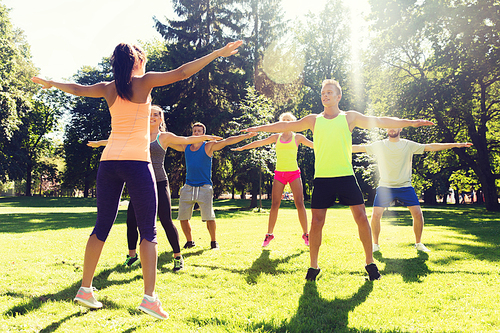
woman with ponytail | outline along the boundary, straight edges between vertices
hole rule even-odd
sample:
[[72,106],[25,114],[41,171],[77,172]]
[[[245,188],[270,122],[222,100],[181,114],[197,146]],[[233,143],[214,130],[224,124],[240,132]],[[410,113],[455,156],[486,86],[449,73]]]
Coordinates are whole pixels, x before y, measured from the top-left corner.
[[92,282],[102,249],[117,214],[122,191],[126,183],[134,208],[140,235],[140,247],[144,289],[144,296],[139,309],[159,319],[165,319],[169,316],[162,308],[158,297],[155,293],[157,262],[156,218],[157,208],[157,192],[150,155],[150,134],[151,92],[153,88],[170,84],[190,77],[219,56],[227,57],[237,53],[237,48],[243,43],[237,40],[203,57],[166,72],[145,72],[146,56],[141,48],[129,44],[121,43],[115,49],[111,58],[114,80],[110,82],[102,82],[88,86],[72,83],[64,83],[33,77],[32,81],[41,85],[46,89],[53,87],[74,95],[106,99],[111,116],[111,133],[106,146],[102,154],[97,176],[97,218],[95,226],[88,240],[85,251],[83,274],[81,286],[75,298],[78,303],[90,308],[101,308],[103,304],[94,298]]

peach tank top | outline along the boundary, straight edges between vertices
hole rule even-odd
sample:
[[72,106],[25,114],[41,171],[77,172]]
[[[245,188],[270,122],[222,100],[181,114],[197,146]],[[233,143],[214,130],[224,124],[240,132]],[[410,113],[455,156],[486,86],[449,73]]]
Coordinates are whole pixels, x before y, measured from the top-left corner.
[[108,139],[108,143],[101,156],[101,161],[110,160],[130,160],[151,162],[150,153],[150,102],[141,104],[128,101],[117,96],[116,100],[110,108],[111,120],[111,134]]

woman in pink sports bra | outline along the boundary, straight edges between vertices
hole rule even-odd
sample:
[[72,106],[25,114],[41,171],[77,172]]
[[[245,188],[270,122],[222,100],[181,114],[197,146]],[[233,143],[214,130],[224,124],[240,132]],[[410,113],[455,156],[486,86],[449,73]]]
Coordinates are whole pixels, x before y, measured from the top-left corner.
[[[232,151],[241,151],[271,144],[276,144],[276,150],[277,160],[272,190],[272,204],[269,216],[268,231],[263,242],[262,246],[265,247],[274,239],[273,233],[276,222],[284,188],[288,182],[292,191],[295,205],[297,209],[300,224],[303,232],[302,237],[306,245],[309,245],[307,220],[307,216],[303,198],[303,188],[300,174],[300,170],[297,164],[297,149],[299,144],[303,144],[313,149],[313,142],[308,139],[303,135],[290,132],[278,133],[274,134],[265,139],[255,141],[251,143],[238,148],[233,148]],[[296,117],[292,114],[288,112],[280,115],[279,121],[295,121]]]
[[53,87],[74,95],[106,99],[111,115],[111,133],[108,144],[101,157],[97,178],[97,217],[96,224],[88,240],[85,252],[82,284],[75,298],[81,305],[91,308],[101,308],[103,304],[95,299],[92,284],[93,278],[101,252],[110,229],[115,220],[122,191],[125,183],[133,200],[141,239],[140,245],[144,290],[144,297],[138,308],[146,313],[159,319],[167,319],[168,315],[162,308],[158,297],[155,293],[157,262],[156,222],[157,201],[156,184],[154,178],[149,151],[150,143],[150,94],[153,88],[170,84],[190,77],[219,56],[227,57],[237,53],[242,41],[236,41],[201,58],[185,64],[176,69],[165,72],[145,72],[146,56],[143,50],[137,46],[121,43],[115,49],[111,58],[114,80],[110,82],[103,82],[88,86],[72,83],[64,83],[33,77],[32,81],[41,85],[46,89]]

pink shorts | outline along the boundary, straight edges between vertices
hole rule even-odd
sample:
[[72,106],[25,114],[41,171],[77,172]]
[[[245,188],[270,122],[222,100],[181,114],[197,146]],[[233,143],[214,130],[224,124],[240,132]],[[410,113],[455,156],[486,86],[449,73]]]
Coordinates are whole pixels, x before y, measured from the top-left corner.
[[300,173],[301,173],[299,168],[298,170],[292,171],[283,171],[285,172],[279,171],[275,171],[274,179],[284,184],[290,183],[301,176]]

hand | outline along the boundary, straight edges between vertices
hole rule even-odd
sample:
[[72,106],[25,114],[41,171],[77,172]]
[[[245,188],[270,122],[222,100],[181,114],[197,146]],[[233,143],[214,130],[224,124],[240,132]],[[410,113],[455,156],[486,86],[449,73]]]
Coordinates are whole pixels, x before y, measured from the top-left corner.
[[413,120],[412,123],[411,127],[415,127],[428,126],[434,125],[434,123],[430,121],[421,119],[417,119],[419,120]]
[[35,83],[42,85],[43,90],[44,89],[47,89],[52,87],[52,85],[49,81],[42,79],[38,77],[32,77],[31,81],[32,80]]
[[94,148],[97,148],[101,146],[98,141],[89,141],[87,144],[87,146]]
[[457,146],[457,148],[467,148],[472,146],[474,144],[470,143],[458,143]]
[[228,57],[237,53],[239,53],[238,52],[237,48],[244,42],[240,40],[239,41],[233,42],[228,43],[226,46],[220,49],[219,50],[219,55],[223,57]]

